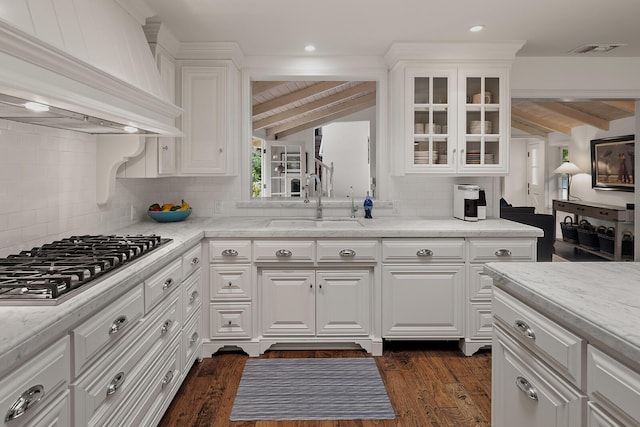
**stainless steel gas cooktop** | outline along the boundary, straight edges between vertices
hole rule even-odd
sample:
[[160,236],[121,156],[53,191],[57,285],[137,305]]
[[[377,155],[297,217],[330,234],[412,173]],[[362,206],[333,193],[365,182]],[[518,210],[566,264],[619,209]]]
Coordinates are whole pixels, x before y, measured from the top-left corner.
[[81,292],[106,274],[119,269],[171,240],[154,235],[129,235],[125,236],[109,235],[82,235],[63,239],[0,259],[0,305],[55,305]]

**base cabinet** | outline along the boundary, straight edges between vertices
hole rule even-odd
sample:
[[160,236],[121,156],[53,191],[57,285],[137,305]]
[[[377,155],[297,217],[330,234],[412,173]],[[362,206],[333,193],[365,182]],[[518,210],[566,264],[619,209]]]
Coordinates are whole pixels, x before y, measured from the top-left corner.
[[383,337],[388,338],[419,338],[423,339],[436,338],[463,338],[463,311],[464,265],[392,265],[383,266]]
[[492,382],[493,386],[492,403],[492,427],[510,427],[516,425],[520,427],[579,427],[583,425],[583,414],[586,403],[586,397],[555,373],[547,368],[545,364],[527,351],[498,326],[494,328],[494,340],[492,352],[493,362]]
[[350,336],[354,335],[365,336],[369,334],[370,314],[369,303],[370,281],[370,270],[263,270],[260,285],[261,292],[262,335],[266,337],[283,336]]

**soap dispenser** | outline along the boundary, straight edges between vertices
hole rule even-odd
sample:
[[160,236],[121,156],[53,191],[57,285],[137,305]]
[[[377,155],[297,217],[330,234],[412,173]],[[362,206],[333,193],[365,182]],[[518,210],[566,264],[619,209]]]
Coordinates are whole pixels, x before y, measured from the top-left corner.
[[367,191],[363,206],[365,215],[364,218],[372,218],[371,214],[373,206],[373,202],[370,196],[369,191]]

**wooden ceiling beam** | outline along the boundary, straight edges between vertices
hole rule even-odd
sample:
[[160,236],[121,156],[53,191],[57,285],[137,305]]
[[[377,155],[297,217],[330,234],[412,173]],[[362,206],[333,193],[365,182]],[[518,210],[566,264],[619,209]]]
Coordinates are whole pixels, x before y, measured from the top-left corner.
[[286,120],[299,115],[305,114],[324,107],[341,102],[344,100],[359,94],[366,94],[376,90],[376,82],[364,82],[332,95],[305,104],[299,107],[294,108],[285,111],[254,122],[253,127],[253,131],[274,125],[279,122]]
[[[353,113],[372,107],[376,105],[375,97],[367,101],[363,101],[361,104],[357,104],[347,109],[311,122],[307,122],[301,125],[276,134],[276,138],[282,138],[310,128],[324,125],[332,121]],[[361,97],[360,99],[366,97]]]
[[527,123],[531,125],[557,132],[565,134],[570,135],[571,131],[571,127],[569,126],[553,123],[545,119],[514,109],[512,109],[512,117],[517,119],[521,122]]
[[535,104],[545,109],[569,118],[595,127],[605,131],[609,130],[609,121],[598,116],[585,112],[563,103],[555,102],[535,102]]
[[522,131],[532,135],[536,135],[547,138],[549,132],[544,129],[531,125],[527,123],[524,123],[514,118],[512,118],[511,126]]
[[286,83],[285,81],[252,81],[252,96],[257,96],[274,88]]
[[613,107],[631,114],[635,114],[635,101],[631,100],[611,100],[607,101],[600,101],[608,105]]
[[[276,135],[279,137],[285,132],[295,128],[300,128],[305,129],[310,127],[309,123],[315,123],[320,122],[320,124],[325,123],[338,117],[350,114],[352,109],[356,107],[356,111],[363,109],[375,104],[376,100],[376,93],[371,93],[333,106],[329,108],[305,115],[297,119],[266,129],[266,136],[272,136]],[[361,107],[366,104],[367,107]]]
[[255,116],[274,109],[282,107],[289,104],[321,93],[342,85],[349,82],[339,81],[324,81],[288,94],[253,106],[252,111],[252,115]]

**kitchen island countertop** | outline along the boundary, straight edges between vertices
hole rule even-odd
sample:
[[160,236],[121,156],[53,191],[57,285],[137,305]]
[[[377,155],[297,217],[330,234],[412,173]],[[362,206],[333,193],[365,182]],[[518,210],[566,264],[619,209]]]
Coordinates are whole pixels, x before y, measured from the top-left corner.
[[640,263],[630,262],[594,262],[568,263],[489,263],[485,265],[485,273],[493,277],[495,286],[511,294],[545,315],[583,337],[590,343],[616,356],[622,357],[636,369],[640,369],[640,267]]
[[0,305],[0,315],[3,325],[0,335],[0,373],[6,371],[43,348],[55,338],[74,327],[111,301],[129,290],[203,238],[290,238],[294,237],[323,238],[354,238],[367,237],[371,238],[404,237],[537,237],[543,235],[540,229],[501,219],[491,219],[478,222],[467,222],[450,218],[404,218],[392,217],[369,220],[360,219],[352,227],[340,221],[339,225],[332,226],[331,218],[321,227],[297,226],[269,227],[271,217],[230,217],[200,218],[194,217],[182,222],[170,223],[158,223],[149,219],[113,232],[117,234],[156,234],[173,240],[135,261],[135,268],[124,268],[109,274],[74,297],[55,306],[22,306]]

